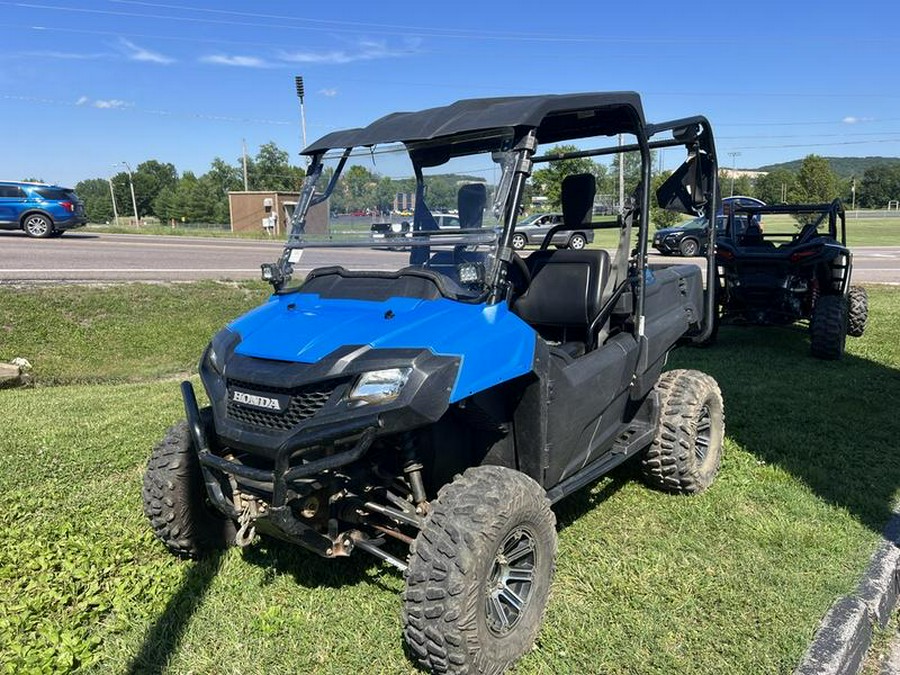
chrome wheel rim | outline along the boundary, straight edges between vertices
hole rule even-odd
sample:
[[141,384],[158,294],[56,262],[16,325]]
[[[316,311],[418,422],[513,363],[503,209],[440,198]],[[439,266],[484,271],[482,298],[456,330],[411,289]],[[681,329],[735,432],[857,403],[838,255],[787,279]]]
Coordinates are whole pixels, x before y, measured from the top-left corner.
[[573,237],[572,241],[571,241],[570,245],[574,250],[578,250],[583,249],[585,245],[585,241],[580,237]]
[[512,244],[514,249],[520,249],[524,248],[525,244],[525,240],[524,236],[520,235],[515,235],[512,240]]
[[534,537],[524,528],[517,528],[510,533],[499,547],[492,563],[486,586],[484,610],[489,630],[500,637],[507,634],[515,628],[527,609],[532,593],[536,562],[536,549]]
[[41,236],[47,233],[49,229],[47,221],[40,217],[35,216],[28,219],[25,225],[27,232],[35,236]]
[[694,450],[695,456],[699,462],[703,462],[707,458],[711,440],[711,415],[708,406],[704,405],[699,414],[697,423]]
[[685,256],[692,256],[696,254],[697,250],[697,245],[692,241],[687,241],[684,246],[684,252]]

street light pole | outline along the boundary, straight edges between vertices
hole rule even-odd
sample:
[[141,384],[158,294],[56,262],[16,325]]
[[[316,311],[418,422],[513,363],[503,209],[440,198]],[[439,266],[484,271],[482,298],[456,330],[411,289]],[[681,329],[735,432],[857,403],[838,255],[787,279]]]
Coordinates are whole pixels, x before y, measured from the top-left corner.
[[741,155],[741,152],[736,151],[732,151],[727,153],[728,155],[732,157],[731,189],[730,192],[732,197],[734,195],[734,185],[736,169],[736,157]]
[[[300,104],[301,122],[303,148],[307,147],[307,138],[305,114],[304,94],[305,92],[304,87],[303,76],[295,76],[296,93]],[[308,167],[309,164],[309,159],[307,156],[306,161]]]
[[108,180],[110,189],[112,204],[114,219],[115,226],[118,227],[119,223],[117,208],[114,191],[114,188],[112,180],[112,176],[110,176]]
[[132,170],[130,166],[124,159],[122,163],[128,171],[129,176],[130,188],[131,195],[135,217],[136,226],[140,227],[140,220],[137,207],[133,179],[133,175]]

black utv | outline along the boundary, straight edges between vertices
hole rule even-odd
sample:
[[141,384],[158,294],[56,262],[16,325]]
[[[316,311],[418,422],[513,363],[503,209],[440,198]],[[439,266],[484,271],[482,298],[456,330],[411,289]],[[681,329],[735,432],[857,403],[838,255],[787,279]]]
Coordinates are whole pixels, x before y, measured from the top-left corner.
[[867,293],[863,287],[851,285],[852,253],[846,245],[846,214],[839,199],[830,203],[768,206],[737,205],[728,213],[726,231],[717,239],[718,301],[721,319],[760,325],[788,325],[803,320],[808,320],[812,355],[824,359],[839,359],[843,355],[847,335],[858,337],[864,333],[868,317]]
[[[652,149],[682,147],[687,161],[657,193],[664,206],[696,216],[717,212],[716,157],[711,127],[702,116],[648,125],[637,93],[621,92],[464,100],[445,107],[386,116],[363,128],[331,133],[304,149],[310,166],[281,258],[262,267],[275,292],[267,302],[217,333],[201,359],[198,373],[209,404],[201,408],[190,381],[182,384],[186,421],[175,425],[152,453],[142,487],[145,511],[159,540],[179,556],[199,556],[230,544],[252,545],[257,536],[284,539],[328,559],[365,552],[402,570],[407,583],[403,601],[404,635],[414,658],[436,673],[498,673],[518,659],[538,634],[552,582],[557,543],[553,503],[588,485],[630,457],[638,460],[648,483],[671,492],[697,493],[711,485],[719,467],[724,431],[722,398],[714,378],[692,370],[663,371],[668,352],[681,341],[702,341],[710,335],[713,300],[696,265],[650,266],[647,261]],[[556,232],[583,228],[589,220],[596,190],[592,174],[570,175],[561,184],[563,220],[526,259],[514,250],[513,237],[526,183],[536,163],[619,153],[639,154],[643,170],[633,206],[619,219],[591,225],[619,230],[618,251],[549,249]],[[396,176],[405,166],[416,188],[412,228],[399,250],[386,250],[379,233],[330,226],[326,204],[349,166],[376,160]],[[451,172],[460,176],[455,206],[428,189]],[[584,149],[561,156],[540,155],[540,147],[579,139]],[[429,205],[434,200],[435,211],[457,208],[460,226],[441,229]],[[622,133],[631,140],[622,147],[613,141]]]

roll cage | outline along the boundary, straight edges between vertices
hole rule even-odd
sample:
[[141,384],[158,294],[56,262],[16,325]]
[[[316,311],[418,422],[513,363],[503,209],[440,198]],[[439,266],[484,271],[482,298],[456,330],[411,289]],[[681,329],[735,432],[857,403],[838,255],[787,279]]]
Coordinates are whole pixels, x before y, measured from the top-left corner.
[[[718,211],[717,159],[711,126],[704,116],[687,117],[657,124],[646,124],[639,95],[633,92],[602,93],[461,100],[449,106],[412,113],[394,113],[363,128],[330,133],[302,151],[310,159],[307,174],[293,217],[285,250],[277,264],[270,265],[267,276],[277,291],[292,277],[291,250],[302,243],[308,208],[328,200],[354,148],[373,150],[378,144],[401,143],[407,148],[416,179],[417,212],[426,188],[422,169],[439,165],[451,159],[489,150],[504,171],[494,191],[493,210],[500,224],[498,262],[487,282],[486,302],[495,303],[510,299],[511,287],[508,277],[515,258],[512,240],[526,182],[535,164],[570,159],[639,152],[641,160],[640,182],[633,199],[633,206],[623,212],[615,226],[621,230],[614,266],[617,272],[613,294],[617,296],[628,279],[634,282],[635,329],[640,340],[644,335],[644,299],[646,282],[652,159],[652,150],[684,146],[688,157],[657,191],[656,197],[660,207],[695,216],[710,216]],[[632,136],[636,142],[555,154],[537,155],[538,146],[601,136],[612,138],[624,134]],[[707,287],[702,330],[692,338],[701,342],[711,333],[715,298]],[[316,193],[316,185],[322,175],[326,153],[339,152],[337,166],[323,193]],[[715,278],[715,228],[709,228],[707,248],[707,279]],[[419,213],[414,213],[414,232],[429,229],[429,235],[442,234],[424,227]],[[638,229],[637,246],[632,250],[631,231],[634,226]],[[462,232],[444,232],[450,245]]]

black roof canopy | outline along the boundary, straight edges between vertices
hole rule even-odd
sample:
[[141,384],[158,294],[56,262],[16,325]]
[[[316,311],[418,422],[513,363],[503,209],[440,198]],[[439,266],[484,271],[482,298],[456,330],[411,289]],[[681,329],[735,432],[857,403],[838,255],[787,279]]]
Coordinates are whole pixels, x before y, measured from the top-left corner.
[[373,122],[366,127],[333,132],[319,139],[303,150],[302,154],[311,155],[331,149],[374,146],[379,144],[399,142],[413,145],[461,134],[489,137],[504,136],[535,128],[540,144],[554,143],[585,137],[623,133],[639,134],[645,125],[639,94],[635,92],[605,92],[460,100],[450,105],[413,112],[392,113]]

